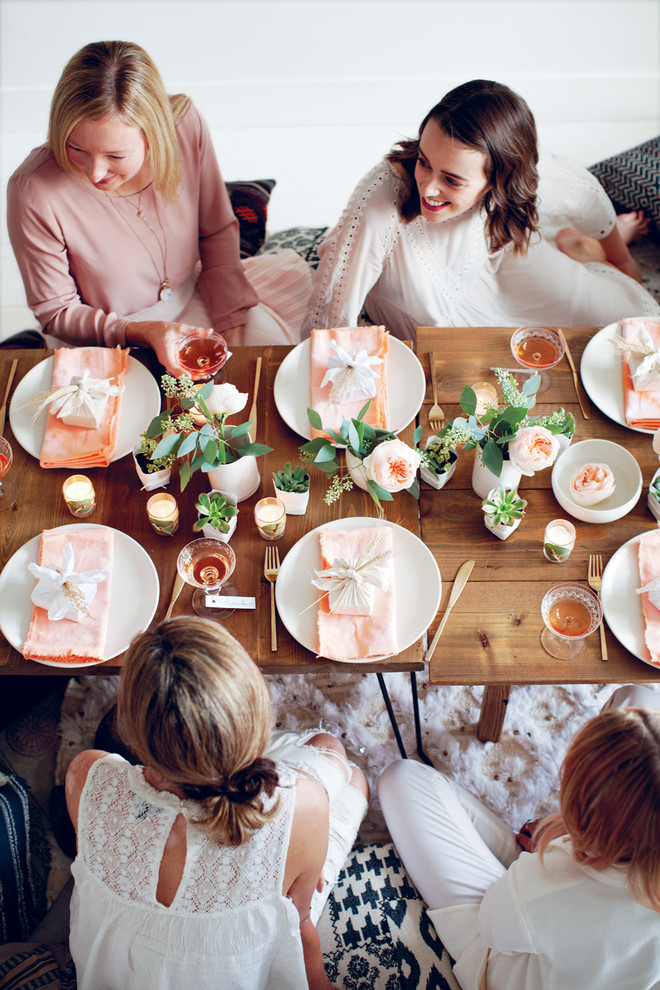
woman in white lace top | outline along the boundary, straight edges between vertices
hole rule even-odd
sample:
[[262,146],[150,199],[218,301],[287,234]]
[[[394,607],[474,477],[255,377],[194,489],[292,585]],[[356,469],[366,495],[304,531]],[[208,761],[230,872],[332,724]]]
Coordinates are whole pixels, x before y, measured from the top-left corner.
[[75,884],[71,906],[70,945],[80,990],[194,988],[198,990],[329,990],[315,923],[366,810],[368,787],[362,772],[348,764],[343,746],[329,734],[271,739],[272,712],[267,688],[260,671],[240,645],[218,625],[195,617],[171,620],[138,637],[130,647],[121,677],[117,720],[123,740],[140,762],[134,766],[115,754],[87,750],[74,759],[67,775],[67,802],[78,840],[78,852],[72,868]]
[[[416,325],[465,326],[503,326],[539,323],[554,325],[604,325],[627,316],[660,314],[654,299],[637,283],[642,280],[625,242],[644,229],[643,218],[627,214],[620,227],[610,201],[597,180],[580,164],[543,154],[539,159],[534,118],[523,99],[500,83],[476,79],[451,91],[422,121],[417,140],[403,141],[358,184],[340,220],[324,242],[304,325],[305,333],[316,327],[355,326],[364,306],[371,322],[384,325],[399,338],[413,338]],[[566,226],[557,237],[559,248],[547,238]]]

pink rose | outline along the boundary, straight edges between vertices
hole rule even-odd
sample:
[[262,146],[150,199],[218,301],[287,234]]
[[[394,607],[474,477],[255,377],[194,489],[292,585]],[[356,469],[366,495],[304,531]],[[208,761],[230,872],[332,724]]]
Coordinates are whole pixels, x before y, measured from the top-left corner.
[[509,443],[509,456],[512,464],[524,475],[530,477],[537,471],[552,466],[559,452],[560,446],[558,438],[544,427],[536,426],[530,426],[520,430]]
[[421,460],[421,455],[398,439],[381,442],[370,454],[362,460],[368,479],[373,481],[387,491],[393,493],[408,488],[414,482],[416,473]]
[[589,463],[582,466],[573,476],[570,483],[570,489],[571,495],[575,502],[584,506],[591,506],[609,497],[615,491],[615,483],[614,476],[608,465],[600,463]]

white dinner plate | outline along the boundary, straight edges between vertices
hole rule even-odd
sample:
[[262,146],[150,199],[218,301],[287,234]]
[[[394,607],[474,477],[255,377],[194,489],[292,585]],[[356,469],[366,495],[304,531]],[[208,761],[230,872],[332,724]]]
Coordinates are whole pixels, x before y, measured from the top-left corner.
[[[154,564],[146,551],[132,538],[118,530],[112,530],[115,534],[115,546],[109,619],[104,661],[120,655],[127,648],[134,636],[146,629],[154,616],[159,600],[159,580]],[[9,560],[0,574],[0,628],[5,637],[17,651],[21,652],[29,630],[33,606],[30,597],[36,581],[26,567],[30,562],[38,563],[41,533],[22,546]],[[75,668],[96,665],[101,661],[94,660],[87,663],[74,663],[40,660],[38,662],[51,667]],[[80,530],[93,524],[78,523],[57,527],[63,530]]]
[[652,662],[644,638],[644,624],[641,597],[635,591],[641,584],[638,565],[638,552],[636,546],[642,533],[622,545],[612,556],[604,569],[601,588],[601,602],[605,619],[612,633],[623,646],[640,660],[657,668]]
[[[320,592],[311,582],[315,571],[321,568],[319,533],[321,529],[351,529],[386,525],[393,529],[393,560],[396,584],[396,612],[399,653],[417,641],[430,625],[439,607],[441,596],[441,575],[434,557],[422,541],[409,531],[399,525],[372,517],[355,517],[335,520],[308,532],[289,550],[281,565],[275,587],[277,607],[281,620],[294,639],[313,653],[318,654],[317,610],[316,605]],[[366,659],[341,661],[349,663],[376,662],[384,657],[371,657]]]
[[[390,349],[387,361],[390,430],[397,433],[404,428],[414,419],[424,400],[426,384],[424,371],[414,351],[397,338],[390,336]],[[292,349],[280,365],[274,381],[274,396],[275,404],[282,419],[296,433],[309,440],[314,435],[306,413],[311,401],[310,341],[306,339]]]
[[642,433],[653,434],[656,430],[630,426],[625,422],[622,359],[623,353],[610,340],[619,334],[621,323],[617,322],[604,327],[591,338],[584,349],[580,366],[580,375],[584,388],[594,405],[608,417],[626,428]]
[[[160,411],[161,399],[158,384],[146,367],[129,355],[124,383],[125,390],[121,398],[116,444],[112,462],[131,452],[139,436]],[[54,357],[50,356],[31,369],[17,385],[10,404],[9,417],[12,430],[17,442],[32,456],[39,459],[48,415],[48,408],[44,409],[34,421],[35,406],[31,403],[37,396],[51,388]]]

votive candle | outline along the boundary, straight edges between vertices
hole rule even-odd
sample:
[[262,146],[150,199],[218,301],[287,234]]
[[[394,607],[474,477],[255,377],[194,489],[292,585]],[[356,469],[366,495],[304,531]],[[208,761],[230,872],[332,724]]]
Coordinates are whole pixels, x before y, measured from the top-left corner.
[[475,393],[477,400],[477,404],[475,414],[478,417],[483,415],[489,407],[496,405],[498,394],[496,389],[491,383],[485,382],[478,382],[471,387]]
[[171,536],[177,531],[179,523],[179,512],[175,498],[171,494],[162,492],[151,496],[147,502],[147,511],[150,522],[154,531],[160,535]]
[[552,562],[563,562],[567,560],[574,546],[576,535],[575,526],[567,520],[561,519],[555,519],[548,523],[545,530],[543,552],[546,559]]
[[284,534],[286,523],[286,512],[284,503],[279,499],[272,497],[267,497],[258,501],[254,510],[255,521],[260,535],[264,540],[271,541],[278,539]]
[[72,515],[79,517],[83,517],[92,513],[96,507],[95,492],[91,480],[85,475],[74,475],[68,477],[63,484],[63,494],[67,507]]

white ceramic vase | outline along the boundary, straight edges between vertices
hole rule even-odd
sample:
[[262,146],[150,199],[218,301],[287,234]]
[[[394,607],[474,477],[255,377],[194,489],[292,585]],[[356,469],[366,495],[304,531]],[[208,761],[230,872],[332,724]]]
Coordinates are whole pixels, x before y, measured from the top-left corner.
[[140,450],[141,443],[137,443],[133,449],[132,454],[137,474],[142,484],[143,490],[152,491],[167,486],[171,479],[171,469],[164,469],[154,472],[144,472],[141,468],[137,456]]
[[[228,532],[224,533],[215,527],[209,524],[205,524],[202,530],[203,537],[211,539],[217,539],[228,544],[232,536],[235,531],[238,517],[238,513],[228,520],[229,528]],[[224,496],[227,502],[236,506],[238,501],[235,496],[228,492],[214,489],[208,495],[212,495],[215,491]],[[198,519],[200,514],[198,513]]]
[[304,492],[290,492],[281,490],[273,483],[275,495],[285,506],[285,511],[287,515],[304,515],[307,510],[309,498],[309,488]]
[[[250,497],[259,487],[261,479],[256,457],[252,456],[240,457],[232,463],[219,465],[208,472],[208,477],[213,489],[234,495],[238,503]],[[235,444],[238,449],[251,441],[251,437],[247,434],[236,439]]]
[[[438,491],[444,487],[454,474],[457,462],[457,455],[452,450],[453,458],[447,470],[437,474],[423,464],[420,465],[420,475],[423,480]],[[437,435],[432,435],[426,440],[425,448],[427,448],[432,441],[438,439]]]
[[651,493],[651,486],[656,479],[660,476],[660,467],[655,473],[651,481],[647,498],[647,505],[649,510],[658,522],[660,526],[660,503],[656,497]]
[[362,460],[354,455],[346,448],[345,453],[347,469],[351,478],[356,486],[364,491],[368,491],[367,477],[367,473]]
[[557,434],[557,439],[559,443],[559,452],[557,456],[559,456],[567,450],[571,443],[573,436],[568,436],[565,434]]
[[503,461],[501,474],[499,478],[489,469],[484,465],[480,449],[478,446],[475,451],[475,456],[472,477],[472,488],[481,499],[487,498],[491,490],[500,485],[507,489],[516,490],[522,476],[521,472],[508,460]]
[[484,523],[487,529],[495,536],[502,540],[506,540],[518,527],[520,525],[521,519],[517,519],[510,525],[506,525],[501,522],[496,525],[493,525],[491,516],[484,514]]

